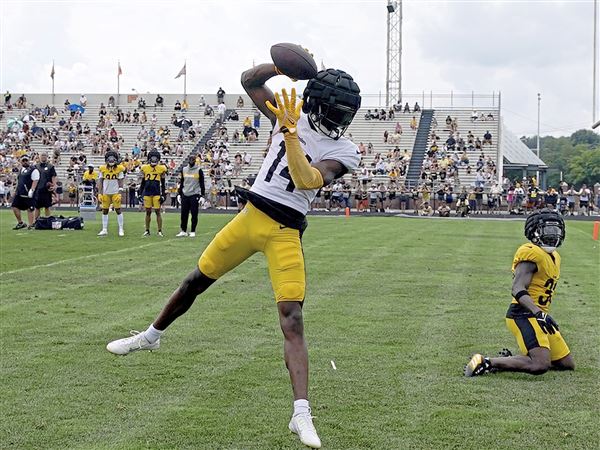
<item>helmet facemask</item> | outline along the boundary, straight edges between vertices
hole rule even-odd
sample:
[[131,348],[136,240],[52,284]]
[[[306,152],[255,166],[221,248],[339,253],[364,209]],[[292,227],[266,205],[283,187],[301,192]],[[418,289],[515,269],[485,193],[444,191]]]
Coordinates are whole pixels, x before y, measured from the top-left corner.
[[561,246],[566,236],[564,222],[561,216],[556,212],[545,208],[544,210],[534,213],[526,219],[525,231],[525,235],[531,242],[540,247],[548,253],[551,253]]

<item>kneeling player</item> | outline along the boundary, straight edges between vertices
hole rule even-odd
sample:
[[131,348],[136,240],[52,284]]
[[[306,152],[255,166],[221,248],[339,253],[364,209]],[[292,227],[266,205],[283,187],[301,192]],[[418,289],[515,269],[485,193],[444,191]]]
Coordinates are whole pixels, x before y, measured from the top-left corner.
[[512,288],[513,299],[506,315],[506,325],[515,336],[523,356],[512,356],[509,351],[504,357],[490,358],[476,353],[465,368],[465,375],[470,377],[484,374],[491,371],[516,371],[539,375],[544,373],[551,368],[561,370],[574,370],[575,366],[573,358],[556,322],[548,313],[554,291],[560,275],[560,256],[556,250],[562,243],[565,237],[564,222],[559,212],[547,209],[532,213],[527,219],[525,225],[525,235],[531,242],[520,246],[514,257],[512,267],[514,278]]
[[151,219],[152,209],[154,209],[156,216],[158,232],[158,236],[163,237],[162,226],[161,206],[165,199],[165,175],[167,171],[166,165],[160,164],[161,155],[157,150],[151,150],[148,155],[149,164],[145,164],[141,166],[142,176],[142,180],[140,188],[140,193],[143,197],[144,207],[146,212],[145,221],[145,231],[143,235],[145,237],[151,235],[149,230]]
[[125,168],[120,164],[118,164],[119,156],[117,152],[113,150],[108,150],[105,155],[105,165],[101,165],[99,169],[99,174],[98,197],[102,210],[102,229],[97,236],[106,236],[108,233],[108,215],[111,203],[117,215],[118,231],[119,236],[124,236],[123,223],[123,216],[121,210],[121,194],[123,191],[123,181],[125,174]]

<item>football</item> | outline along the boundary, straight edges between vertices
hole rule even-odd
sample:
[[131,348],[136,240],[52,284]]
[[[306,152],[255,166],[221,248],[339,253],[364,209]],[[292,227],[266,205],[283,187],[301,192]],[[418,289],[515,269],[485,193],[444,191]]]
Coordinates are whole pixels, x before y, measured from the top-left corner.
[[312,78],[318,73],[317,66],[311,54],[305,49],[299,45],[290,43],[280,43],[272,46],[270,50],[271,57],[274,63],[281,73],[295,80],[304,80]]

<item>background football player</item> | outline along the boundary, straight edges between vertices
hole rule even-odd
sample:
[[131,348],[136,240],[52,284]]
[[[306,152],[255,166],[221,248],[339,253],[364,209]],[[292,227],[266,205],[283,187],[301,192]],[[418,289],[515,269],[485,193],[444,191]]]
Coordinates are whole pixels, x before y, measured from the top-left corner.
[[161,156],[159,152],[155,150],[151,150],[148,154],[148,159],[149,163],[141,166],[142,178],[140,189],[140,193],[143,197],[144,208],[146,212],[145,221],[145,231],[143,236],[150,236],[150,226],[152,211],[154,209],[156,216],[158,232],[158,236],[163,237],[162,224],[161,205],[164,203],[166,194],[165,177],[167,170],[166,166],[160,163]]
[[561,215],[554,210],[545,209],[532,213],[527,219],[525,225],[525,236],[532,242],[521,245],[514,256],[512,268],[514,275],[512,290],[513,299],[506,314],[506,325],[515,336],[519,347],[523,355],[513,356],[506,350],[502,351],[503,357],[489,358],[476,353],[465,368],[465,376],[476,376],[492,371],[516,371],[539,375],[544,373],[551,368],[562,370],[574,370],[575,366],[573,358],[556,322],[549,314],[549,310],[560,274],[560,256],[556,250],[565,239],[565,226]]
[[360,154],[355,144],[342,136],[354,117],[361,104],[360,89],[350,75],[342,71],[331,69],[321,71],[309,81],[303,95],[303,101],[297,100],[294,88],[289,98],[285,90],[275,96],[264,83],[281,72],[272,64],[262,64],[242,73],[242,84],[253,101],[274,125],[272,142],[255,182],[250,190],[237,188],[238,195],[248,201],[245,208],[218,233],[202,254],[196,267],[175,291],[164,308],[147,330],[132,337],[110,342],[107,347],[110,352],[123,355],[138,350],[159,348],[161,334],[179,316],[186,312],[199,294],[203,292],[219,278],[256,252],[263,252],[266,257],[284,339],[284,353],[294,395],[293,412],[289,427],[305,445],[320,449],[321,443],[313,424],[308,399],[308,355],[304,334],[302,308],[305,295],[305,275],[301,236],[306,226],[306,214],[319,189],[357,167],[360,160]]
[[109,219],[108,215],[111,203],[117,215],[118,231],[118,236],[124,236],[123,221],[123,216],[121,210],[121,206],[123,187],[123,182],[125,175],[125,168],[119,162],[119,156],[117,152],[113,150],[108,150],[105,155],[105,165],[101,165],[99,169],[98,197],[102,210],[102,229],[97,236],[106,236],[108,233],[108,223]]

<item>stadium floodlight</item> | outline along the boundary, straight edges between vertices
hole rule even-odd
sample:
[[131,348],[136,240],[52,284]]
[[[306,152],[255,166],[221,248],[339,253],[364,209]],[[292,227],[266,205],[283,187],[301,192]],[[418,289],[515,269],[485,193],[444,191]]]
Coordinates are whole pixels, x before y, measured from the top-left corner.
[[391,106],[402,99],[401,78],[402,31],[402,1],[396,1],[388,0],[387,7],[387,40],[386,55],[387,59],[386,76],[386,107]]
[[387,9],[388,13],[392,13],[395,12],[396,7],[397,3],[395,2],[389,1],[387,5]]

